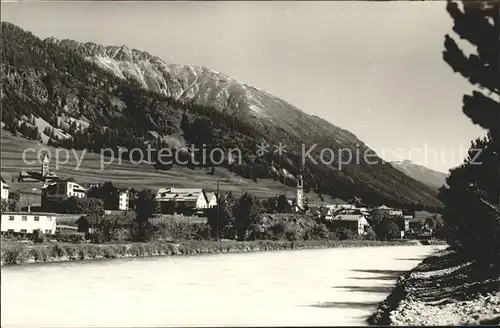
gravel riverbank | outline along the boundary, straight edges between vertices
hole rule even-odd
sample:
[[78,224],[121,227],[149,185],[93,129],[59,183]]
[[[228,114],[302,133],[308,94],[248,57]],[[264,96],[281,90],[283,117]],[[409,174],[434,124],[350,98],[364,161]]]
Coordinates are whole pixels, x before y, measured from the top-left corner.
[[457,325],[500,324],[500,273],[497,267],[481,265],[477,263],[464,261],[453,251],[446,249],[422,261],[419,265],[399,279],[395,288],[385,301],[380,304],[378,309],[368,321],[372,325]]

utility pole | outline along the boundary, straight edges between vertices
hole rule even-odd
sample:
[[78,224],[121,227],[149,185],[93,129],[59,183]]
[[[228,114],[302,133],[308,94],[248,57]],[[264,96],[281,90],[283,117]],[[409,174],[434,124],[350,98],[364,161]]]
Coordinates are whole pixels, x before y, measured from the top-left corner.
[[[500,210],[500,129],[497,124],[496,130],[492,132],[493,145],[496,141],[497,162],[498,168],[497,166],[498,171],[497,182],[498,183],[497,190],[497,206]],[[500,3],[497,1],[493,6],[497,13],[494,17],[494,22],[497,32],[500,32]],[[497,68],[500,67],[500,50],[497,46]],[[500,42],[500,34],[497,34],[497,41]],[[500,101],[500,96],[499,99]]]
[[497,178],[496,199],[496,204],[500,210],[500,128],[498,128],[492,131],[491,132],[493,145],[496,146],[496,162],[498,174],[496,178]]
[[[28,192],[27,195],[27,212],[30,213],[31,211],[31,207],[30,192]],[[24,188],[19,190],[19,195],[21,196],[21,191],[28,189],[29,188]],[[39,189],[35,188],[32,188],[31,191],[36,191]],[[20,198],[20,202],[22,205],[21,198],[21,197]]]
[[219,180],[217,180],[217,187],[216,196],[217,200],[216,217],[216,236],[218,242],[219,240],[219,206],[220,202],[219,189]]

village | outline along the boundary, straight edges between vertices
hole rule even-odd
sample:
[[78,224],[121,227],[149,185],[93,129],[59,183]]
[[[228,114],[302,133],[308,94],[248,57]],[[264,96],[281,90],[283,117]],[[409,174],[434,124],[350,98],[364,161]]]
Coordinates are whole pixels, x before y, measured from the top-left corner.
[[[1,218],[1,235],[14,236],[23,239],[40,232],[46,236],[69,235],[73,234],[82,236],[83,239],[90,239],[95,229],[99,227],[99,215],[92,215],[76,207],[70,210],[61,205],[75,199],[74,205],[80,200],[93,198],[104,200],[102,217],[134,213],[138,190],[118,188],[109,183],[91,184],[81,184],[70,178],[60,178],[50,167],[50,160],[46,155],[41,162],[39,172],[20,171],[16,182],[20,184],[27,183],[40,183],[40,199],[28,198],[26,206],[19,206],[19,193],[11,192],[11,187],[3,177],[1,183],[1,195],[3,204]],[[426,239],[435,237],[435,231],[443,225],[440,214],[423,211],[409,211],[381,205],[375,207],[366,206],[359,197],[348,201],[337,198],[323,203],[309,203],[304,194],[302,176],[298,175],[297,179],[296,196],[292,199],[286,199],[290,213],[303,214],[327,223],[331,226],[349,230],[352,234],[362,237],[370,232],[370,219],[376,216],[396,223],[399,229],[401,239]],[[218,208],[218,189],[188,188],[169,186],[155,191],[155,208],[153,216],[158,220],[175,218],[186,221],[195,217],[195,221],[206,220],[207,211]],[[41,204],[35,207],[30,204]]]
[[86,1],[2,1],[2,6],[0,223],[1,321],[4,327],[219,327],[470,326],[500,326],[500,81],[498,54],[500,22],[500,1],[371,1]]

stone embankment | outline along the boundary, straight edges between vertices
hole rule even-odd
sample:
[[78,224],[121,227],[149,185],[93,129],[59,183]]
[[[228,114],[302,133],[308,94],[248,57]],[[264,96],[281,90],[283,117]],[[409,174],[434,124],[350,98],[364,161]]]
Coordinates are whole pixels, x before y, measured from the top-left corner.
[[[122,244],[77,244],[55,243],[28,245],[17,242],[1,242],[1,265],[32,263],[59,262],[139,257],[162,256],[192,255],[260,251],[309,249],[322,248],[353,247],[396,246],[407,246],[423,244],[422,242],[405,240],[383,241],[357,240],[315,240],[301,241],[262,240],[241,242],[235,241],[182,241],[178,243],[155,241],[144,243]],[[430,244],[443,244],[443,241],[431,241]]]

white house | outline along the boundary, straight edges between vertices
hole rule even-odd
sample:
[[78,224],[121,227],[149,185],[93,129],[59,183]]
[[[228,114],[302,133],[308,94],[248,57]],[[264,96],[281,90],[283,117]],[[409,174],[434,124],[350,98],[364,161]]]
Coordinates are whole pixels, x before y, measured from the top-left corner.
[[328,204],[323,206],[333,211],[336,211],[344,209],[345,210],[354,210],[357,208],[353,205],[349,204],[342,205],[344,204]]
[[41,198],[41,204],[43,209],[50,211],[58,211],[57,207],[58,203],[66,200],[71,197],[82,198],[86,198],[86,189],[80,185],[72,181],[68,180],[58,180],[58,181],[49,183],[44,185],[41,189],[42,193]]
[[11,187],[5,183],[5,182],[2,178],[1,180],[1,199],[5,200],[7,201],[9,197],[9,191]]
[[56,230],[56,224],[57,218],[55,214],[51,213],[16,212],[6,212],[1,214],[1,233],[22,233],[31,234],[35,230],[41,230],[45,234],[55,234]]
[[160,213],[172,213],[176,211],[176,208],[181,207],[185,210],[191,211],[207,209],[209,203],[206,194],[202,188],[176,188],[172,187],[170,188],[163,188],[159,189],[155,198],[159,207]]
[[369,226],[369,224],[364,214],[345,213],[335,214],[331,220],[334,223],[347,228],[355,231],[359,235],[363,235],[367,233]]
[[129,208],[129,194],[128,190],[121,190],[119,193],[119,200],[118,209],[124,211],[128,210]]
[[351,230],[357,233],[358,235],[362,235],[366,234],[369,224],[366,218],[368,216],[363,213],[358,209],[353,210],[340,208],[342,209],[333,210],[327,207],[323,207],[319,209],[319,214],[322,218],[339,227],[343,227]]
[[347,202],[341,199],[337,198],[335,198],[327,204],[323,205],[323,206],[332,210],[332,211],[336,211],[341,209],[352,210],[353,210],[357,207],[353,204],[350,204]]
[[44,197],[49,201],[62,201],[66,199],[71,197],[82,198],[86,197],[86,189],[80,185],[72,181],[68,180],[59,180],[59,181],[48,184],[42,187],[42,201]]

